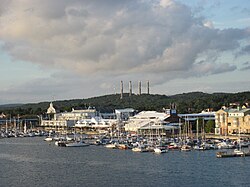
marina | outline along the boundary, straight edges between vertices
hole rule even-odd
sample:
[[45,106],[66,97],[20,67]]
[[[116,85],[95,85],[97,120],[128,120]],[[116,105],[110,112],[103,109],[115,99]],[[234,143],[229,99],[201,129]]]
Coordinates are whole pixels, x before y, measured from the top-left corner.
[[250,3],[246,0],[231,1],[201,0],[192,1],[178,0],[141,0],[119,1],[112,0],[92,1],[84,1],[0,0],[0,54],[1,72],[0,105],[0,187],[162,187],[250,187],[250,81],[249,77],[250,69]]
[[[7,118],[1,123],[0,140],[0,152],[1,182],[1,186],[112,186],[188,186],[197,187],[201,186],[201,180],[203,186],[249,186],[248,176],[250,152],[250,136],[242,130],[243,125],[237,124],[237,130],[230,134],[224,132],[220,134],[205,132],[205,124],[209,124],[211,113],[204,112],[192,115],[180,117],[174,107],[161,112],[153,111],[143,111],[135,113],[134,108],[118,109],[113,113],[102,115],[93,106],[86,109],[74,109],[70,112],[57,113],[51,101],[45,117],[39,117],[38,123],[27,123],[27,119]],[[248,120],[250,109],[243,109],[241,115]],[[233,110],[230,114],[234,119],[240,110]],[[25,172],[25,177],[19,174]],[[236,164],[243,164],[236,168]],[[22,181],[21,185],[16,181]],[[221,115],[221,110],[217,113]]]
[[218,150],[180,152],[182,151],[169,151],[164,154],[145,153],[141,154],[129,150],[113,149],[108,149],[104,146],[99,146],[91,145],[86,147],[72,148],[59,147],[52,143],[44,141],[44,137],[26,137],[24,138],[6,138],[0,139],[0,174],[1,186],[99,186],[168,186],[172,187],[179,186],[188,186],[196,187],[201,186],[226,186],[231,187],[238,186],[245,187],[249,186],[249,178],[248,174],[250,157],[244,157],[228,159],[217,159],[215,155]]

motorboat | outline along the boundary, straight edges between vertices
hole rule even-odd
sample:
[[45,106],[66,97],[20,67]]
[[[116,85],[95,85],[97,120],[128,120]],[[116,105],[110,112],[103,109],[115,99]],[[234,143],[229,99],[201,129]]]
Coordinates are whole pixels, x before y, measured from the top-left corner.
[[181,151],[191,151],[191,146],[187,145],[183,145],[181,148]]
[[195,150],[207,150],[211,149],[210,145],[205,143],[203,143],[199,145],[196,145],[192,148]]
[[171,150],[179,150],[180,148],[180,146],[176,143],[173,142],[169,144],[168,149]]
[[234,154],[240,155],[244,155],[245,154],[242,150],[238,149],[234,149]]
[[124,150],[129,148],[127,144],[118,144],[118,149]]
[[117,147],[117,145],[115,144],[106,144],[105,147],[111,149],[116,149]]
[[220,149],[230,149],[235,148],[235,145],[231,143],[226,142],[222,142],[217,144],[219,150]]
[[132,151],[135,152],[147,152],[149,151],[145,148],[147,147],[138,146],[140,147],[136,147],[132,148]]
[[79,140],[81,141],[76,141],[68,143],[66,143],[66,147],[84,147],[89,146],[89,144],[84,142],[85,141]]
[[53,138],[51,137],[47,137],[43,140],[45,141],[49,141],[47,142],[53,141]]
[[164,153],[168,152],[167,151],[165,147],[156,147],[155,149],[154,147],[154,152],[159,154]]
[[55,145],[58,146],[62,147],[66,147],[67,142],[63,140],[58,140],[60,141],[55,141]]

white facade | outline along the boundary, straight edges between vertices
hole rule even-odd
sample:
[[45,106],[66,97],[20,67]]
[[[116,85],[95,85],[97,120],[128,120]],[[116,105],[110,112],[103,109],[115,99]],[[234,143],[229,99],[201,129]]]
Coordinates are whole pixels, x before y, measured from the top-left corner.
[[76,110],[73,108],[71,112],[66,112],[58,114],[57,113],[57,117],[58,119],[71,120],[76,120],[87,119],[91,119],[91,118],[96,116],[97,112],[96,109],[92,109],[88,108],[90,109],[80,110]]
[[117,120],[115,119],[104,119],[100,117],[96,116],[89,119],[84,119],[80,120],[75,123],[75,127],[82,128],[86,127],[95,128],[107,128],[112,126],[112,125],[117,123]]
[[124,109],[116,109],[115,112],[116,116],[118,120],[128,120],[129,118],[130,117],[134,115],[135,111],[135,110],[131,108],[128,108]]
[[125,125],[125,131],[131,131],[135,132],[140,128],[144,126],[149,125],[151,123],[163,123],[163,122],[166,118],[170,117],[170,115],[165,113],[161,113],[154,111],[143,111],[134,116],[129,118],[128,122]]
[[75,122],[79,120],[86,119],[90,119],[94,117],[96,117],[96,109],[89,108],[89,109],[82,110],[78,110],[72,109],[72,111],[71,112],[67,112],[61,113],[56,114],[56,111],[51,102],[50,105],[48,109],[47,110],[47,114],[50,115],[52,114],[53,116],[51,119],[49,116],[49,120],[41,120],[41,126],[51,128],[63,128],[70,127],[74,126]]

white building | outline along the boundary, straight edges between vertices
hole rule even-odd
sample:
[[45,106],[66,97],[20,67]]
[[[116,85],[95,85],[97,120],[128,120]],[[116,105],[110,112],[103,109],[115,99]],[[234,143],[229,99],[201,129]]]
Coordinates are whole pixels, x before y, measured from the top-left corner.
[[67,112],[59,113],[57,114],[52,102],[51,102],[49,107],[47,110],[48,119],[44,120],[43,118],[41,121],[41,126],[47,128],[60,129],[69,127],[73,127],[77,120],[90,119],[96,116],[96,109],[92,108],[90,108],[83,110],[76,110],[73,108],[71,112]]
[[115,119],[103,119],[102,117],[96,116],[89,119],[85,119],[79,120],[76,122],[74,127],[79,128],[108,128],[112,127],[112,125],[117,123],[117,120]]
[[165,120],[170,117],[170,114],[155,112],[157,111],[143,111],[134,116],[129,118],[128,122],[125,125],[125,131],[130,131],[134,132],[138,131],[138,129],[144,126],[148,126],[151,123],[157,124],[161,124],[166,123]]
[[135,112],[136,111],[132,108],[128,108],[124,109],[116,109],[115,112],[117,119],[122,121],[126,121],[130,118],[128,117],[134,116]]
[[91,128],[100,129],[109,128],[118,121],[116,120],[118,119],[104,119],[101,117],[97,115],[97,112],[95,108],[91,108],[78,110],[73,108],[71,112],[67,112],[59,113],[57,115],[55,108],[53,107],[53,103],[50,103],[50,105],[48,109],[47,108],[48,119],[44,120],[43,118],[41,121],[41,126],[46,128],[49,129],[64,129],[69,127],[82,128]]

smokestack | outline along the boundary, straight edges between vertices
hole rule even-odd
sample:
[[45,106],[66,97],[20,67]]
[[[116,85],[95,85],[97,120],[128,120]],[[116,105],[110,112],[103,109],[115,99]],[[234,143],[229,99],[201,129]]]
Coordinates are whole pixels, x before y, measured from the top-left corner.
[[120,99],[123,99],[123,82],[122,80],[120,84],[121,94]]
[[138,84],[138,95],[141,95],[141,81],[139,81]]
[[149,89],[149,81],[147,81],[147,94],[150,94]]
[[129,81],[129,96],[132,96],[132,83],[133,82]]

